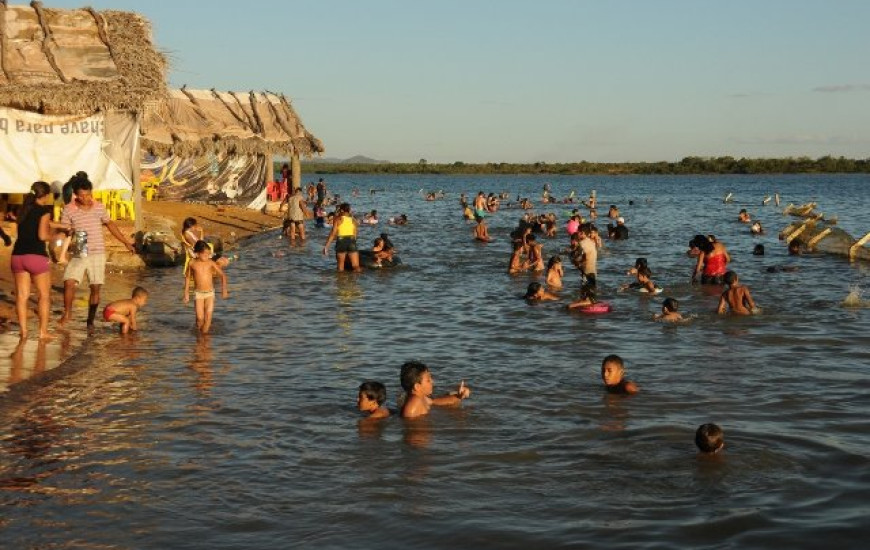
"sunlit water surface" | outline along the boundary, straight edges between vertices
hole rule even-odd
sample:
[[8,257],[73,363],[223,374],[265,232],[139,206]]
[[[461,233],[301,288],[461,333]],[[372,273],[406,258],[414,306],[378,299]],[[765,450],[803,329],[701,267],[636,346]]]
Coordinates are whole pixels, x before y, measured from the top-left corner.
[[[817,254],[789,259],[776,234],[788,221],[773,206],[761,207],[761,197],[778,189],[785,203],[815,200],[852,235],[870,230],[870,177],[826,176],[754,177],[327,177],[330,190],[350,199],[357,213],[376,208],[383,218],[406,212],[410,226],[361,228],[361,245],[387,229],[406,265],[398,269],[336,275],[333,259],[320,254],[327,232],[309,227],[310,242],[292,248],[274,232],[252,238],[239,249],[240,260],[229,269],[232,297],[217,304],[214,334],[198,339],[192,329],[193,309],[182,304],[179,270],[150,271],[139,281],[152,291],[141,334],[124,339],[105,331],[86,344],[57,380],[14,389],[2,400],[0,436],[0,548],[530,548],[863,547],[870,530],[870,382],[870,309],[840,306],[851,288],[867,286],[868,265]],[[509,233],[522,212],[506,209],[490,218],[491,245],[475,243],[458,207],[458,193],[507,191],[538,199],[545,181],[558,197],[597,190],[600,205],[618,204],[632,233],[629,241],[608,244],[599,261],[599,281],[614,313],[596,316],[569,314],[563,307],[580,286],[577,272],[567,264],[563,300],[529,307],[520,297],[533,275],[508,276]],[[475,393],[460,409],[437,410],[424,421],[409,424],[394,417],[374,425],[360,424],[354,407],[357,387],[365,379],[382,380],[394,407],[400,365],[408,359],[420,359],[432,367],[437,393],[452,390],[463,378]],[[693,261],[685,256],[687,242],[695,233],[713,233],[730,248],[735,269],[764,311],[748,319],[715,316],[719,288],[689,285]],[[604,395],[599,374],[601,358],[618,352],[642,392],[629,398]],[[616,291],[636,256],[646,256],[665,295],[652,297]],[[713,421],[725,428],[726,451],[712,459],[698,457],[692,440],[697,425]],[[692,322],[672,327],[650,320],[666,295],[676,297]],[[562,227],[571,205],[537,208],[560,216],[560,236],[543,242],[547,257],[568,244]],[[742,206],[763,221],[769,233],[755,238],[735,219]],[[425,202],[418,190],[445,190],[445,200]],[[767,265],[799,265],[797,272],[766,273]],[[768,248],[763,258],[750,254],[757,242]],[[724,205],[721,198],[731,190],[737,203]]]

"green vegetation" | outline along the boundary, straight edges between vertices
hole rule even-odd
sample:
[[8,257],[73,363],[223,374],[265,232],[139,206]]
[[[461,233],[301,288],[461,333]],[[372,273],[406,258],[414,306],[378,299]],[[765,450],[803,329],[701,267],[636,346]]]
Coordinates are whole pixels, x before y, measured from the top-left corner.
[[808,157],[786,158],[736,159],[726,155],[725,157],[687,157],[678,162],[600,163],[582,161],[575,163],[548,163],[538,162],[531,164],[500,163],[471,164],[458,161],[450,164],[430,163],[423,159],[416,163],[395,163],[371,164],[302,162],[303,173],[330,174],[334,173],[381,174],[539,174],[584,175],[599,174],[610,175],[649,174],[774,174],[799,173],[870,173],[870,159],[851,159],[826,156],[814,160]]

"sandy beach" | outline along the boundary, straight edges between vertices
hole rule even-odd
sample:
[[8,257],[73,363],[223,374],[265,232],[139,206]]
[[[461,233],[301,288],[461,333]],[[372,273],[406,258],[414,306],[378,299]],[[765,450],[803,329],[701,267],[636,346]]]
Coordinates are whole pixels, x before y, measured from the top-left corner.
[[[143,202],[144,216],[144,231],[162,231],[178,236],[183,220],[189,216],[195,217],[204,228],[207,236],[219,236],[225,243],[241,241],[250,236],[275,227],[280,224],[280,217],[264,214],[260,211],[231,206],[222,206],[166,201]],[[18,325],[15,313],[14,283],[9,264],[12,246],[7,247],[0,245],[0,301],[0,338],[4,349],[17,340]],[[129,281],[139,269],[147,269],[138,256],[132,256],[106,231],[108,262],[103,298],[103,303],[114,296],[113,287],[130,287]],[[63,266],[52,264],[52,316],[62,307]],[[121,220],[116,222],[124,234],[132,237],[134,233],[133,221]],[[4,231],[14,238],[17,233],[16,223],[5,220],[2,225]],[[36,322],[35,292],[31,297],[31,313],[29,319],[32,324]],[[78,297],[86,296],[87,291],[79,289]],[[5,380],[0,388],[6,387]]]

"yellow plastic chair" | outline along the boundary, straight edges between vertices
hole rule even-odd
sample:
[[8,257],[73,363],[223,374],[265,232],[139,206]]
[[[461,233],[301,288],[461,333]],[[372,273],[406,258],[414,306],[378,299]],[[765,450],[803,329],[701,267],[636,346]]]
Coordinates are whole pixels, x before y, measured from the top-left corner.
[[148,181],[142,183],[145,199],[150,202],[156,198],[159,192],[159,181]]
[[136,217],[134,202],[132,199],[132,192],[128,191],[115,191],[113,194],[113,199],[114,207],[117,211],[116,216],[120,218],[135,221]]

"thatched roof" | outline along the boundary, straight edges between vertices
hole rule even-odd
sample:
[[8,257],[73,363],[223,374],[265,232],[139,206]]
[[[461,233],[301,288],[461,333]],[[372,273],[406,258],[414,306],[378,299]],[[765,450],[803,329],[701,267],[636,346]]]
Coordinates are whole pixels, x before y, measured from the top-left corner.
[[146,109],[142,123],[142,147],[157,155],[197,156],[210,152],[224,152],[238,154],[271,154],[296,155],[308,157],[324,152],[323,143],[304,128],[301,120],[285,96],[269,92],[254,93],[220,92],[213,90],[191,90],[184,88],[170,91],[167,99]]
[[149,22],[138,14],[111,10],[98,12],[90,8],[71,10],[49,9],[34,1],[28,6],[7,6],[5,0],[0,0],[0,105],[14,108],[51,114],[88,114],[103,110],[140,110],[145,101],[157,99],[166,94],[166,59],[153,47]]

